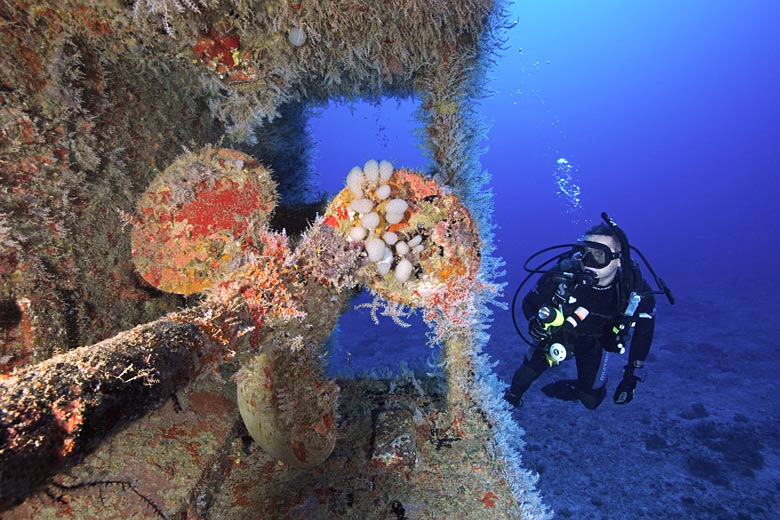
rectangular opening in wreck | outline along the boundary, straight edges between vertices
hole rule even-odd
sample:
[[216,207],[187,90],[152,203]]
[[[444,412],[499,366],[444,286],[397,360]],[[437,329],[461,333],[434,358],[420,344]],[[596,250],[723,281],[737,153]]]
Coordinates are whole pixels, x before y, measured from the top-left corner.
[[338,323],[328,339],[325,348],[328,374],[335,377],[387,376],[400,374],[407,370],[433,372],[442,352],[439,346],[430,347],[427,343],[428,328],[418,313],[396,317],[397,322],[392,318],[375,311],[377,322],[373,322],[371,305],[374,297],[365,290],[352,300],[350,309],[340,316]]
[[[308,122],[308,129],[315,146],[311,159],[314,173],[314,191],[325,192],[329,200],[345,187],[345,180],[350,169],[371,159],[390,161],[395,166],[425,172],[430,163],[421,149],[419,133],[422,125],[418,117],[419,99],[386,98],[378,101],[333,102],[323,108],[314,111]],[[428,328],[418,312],[393,318],[371,309],[373,298],[369,291],[364,290],[352,300],[348,311],[342,314],[326,345],[328,374],[340,376],[384,375],[401,373],[405,369],[431,371],[441,352],[439,347],[432,348],[426,344]],[[378,319],[376,324],[372,314]]]

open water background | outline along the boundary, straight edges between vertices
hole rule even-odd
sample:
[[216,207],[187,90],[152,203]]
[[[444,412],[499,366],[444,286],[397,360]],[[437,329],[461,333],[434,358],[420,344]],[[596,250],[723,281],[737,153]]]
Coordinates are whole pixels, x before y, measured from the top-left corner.
[[[516,2],[510,9],[514,26],[487,85],[492,95],[481,101],[481,113],[491,125],[480,162],[493,178],[498,255],[506,261],[506,302],[524,275],[521,265],[527,256],[544,246],[573,241],[606,210],[644,253],[678,298],[675,307],[659,297],[656,337],[648,364],[649,374],[633,403],[621,408],[607,401],[596,411],[546,397],[541,389],[551,381],[573,377],[573,365],[549,372],[528,391],[526,405],[513,416],[526,431],[525,464],[542,475],[538,487],[559,518],[629,519],[642,518],[771,519],[780,508],[780,416],[776,316],[780,298],[778,219],[780,140],[780,1],[656,0],[649,2],[549,0]],[[331,105],[310,122],[318,146],[315,155],[321,188],[333,194],[342,188],[348,169],[371,158],[388,159],[398,166],[424,170],[427,163],[418,146],[417,100],[385,100],[379,104]],[[426,347],[424,326],[401,329],[388,320],[376,327],[365,310],[345,314],[329,358],[333,372],[399,371],[402,363],[420,367],[438,354]],[[508,312],[497,308],[488,351],[501,378],[508,382],[525,349],[514,333]],[[610,369],[610,390],[616,385],[624,361],[615,357]]]

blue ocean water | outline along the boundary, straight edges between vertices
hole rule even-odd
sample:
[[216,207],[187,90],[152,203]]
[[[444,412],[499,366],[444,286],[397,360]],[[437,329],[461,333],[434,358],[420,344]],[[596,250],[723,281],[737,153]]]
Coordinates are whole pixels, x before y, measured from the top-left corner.
[[[561,518],[776,518],[780,488],[780,414],[775,309],[778,304],[778,197],[780,193],[780,36],[780,3],[771,0],[733,1],[659,0],[648,2],[517,1],[510,9],[514,26],[487,83],[490,96],[480,101],[480,111],[491,126],[480,163],[492,175],[498,255],[506,261],[506,302],[522,279],[524,258],[545,246],[573,241],[606,210],[647,257],[678,298],[674,307],[659,296],[657,329],[646,382],[640,384],[636,401],[622,408],[607,401],[596,411],[545,397],[540,388],[554,380],[573,376],[571,365],[546,374],[529,391],[526,405],[513,416],[526,431],[525,466],[541,474],[540,492]],[[375,104],[330,105],[310,122],[317,145],[315,164],[321,188],[333,194],[342,189],[347,170],[372,158],[423,171],[428,163],[421,150],[415,99],[387,99]],[[418,367],[437,355],[425,345],[425,329],[418,319],[410,329],[401,329],[388,320],[375,328],[366,310],[345,314],[329,356],[333,371],[398,370],[401,361]],[[497,309],[487,353],[498,362],[497,374],[507,382],[525,351],[505,310]],[[610,368],[611,388],[619,378],[624,360],[617,358]]]

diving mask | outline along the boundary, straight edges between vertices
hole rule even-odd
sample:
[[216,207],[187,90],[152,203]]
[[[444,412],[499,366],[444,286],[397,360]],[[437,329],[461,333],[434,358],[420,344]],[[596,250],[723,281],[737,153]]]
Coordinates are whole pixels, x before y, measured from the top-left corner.
[[600,269],[606,267],[614,259],[620,258],[621,254],[617,252],[612,252],[608,246],[597,242],[587,241],[576,242],[572,249],[572,258],[579,260],[585,267],[589,267],[595,269]]

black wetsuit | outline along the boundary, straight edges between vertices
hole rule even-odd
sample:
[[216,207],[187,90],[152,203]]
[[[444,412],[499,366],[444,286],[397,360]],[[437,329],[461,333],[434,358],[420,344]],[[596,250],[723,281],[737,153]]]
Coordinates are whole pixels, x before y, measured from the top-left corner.
[[[572,297],[563,306],[565,316],[581,305],[590,312],[574,330],[561,326],[551,339],[565,345],[569,357],[573,354],[576,360],[577,374],[576,395],[587,408],[595,409],[605,397],[606,369],[608,352],[616,343],[616,335],[613,328],[619,324],[626,307],[625,296],[621,296],[620,275],[619,271],[614,282],[606,287],[586,285],[576,285],[567,293]],[[636,324],[632,334],[627,367],[631,367],[631,373],[633,377],[633,367],[642,366],[648,355],[654,332],[655,298],[647,283],[642,279],[638,266],[634,265],[632,288],[626,294],[632,290],[638,293],[642,298],[633,316]],[[530,348],[521,367],[515,372],[509,392],[518,400],[530,386],[549,366],[544,349]],[[523,301],[523,312],[527,319],[533,318],[541,307],[550,303],[560,281],[553,272],[542,277],[534,289],[526,295]]]

